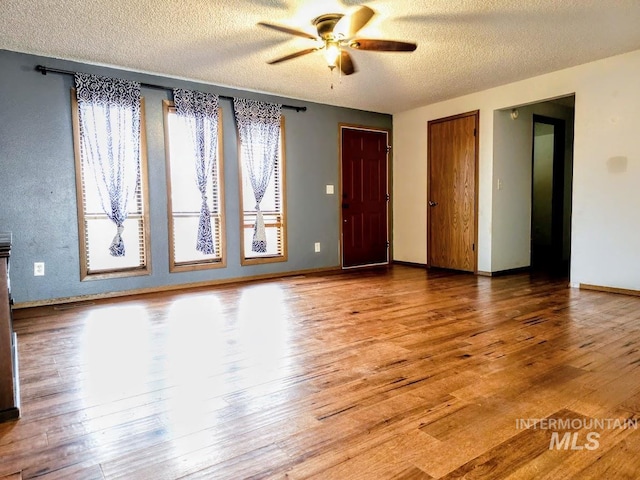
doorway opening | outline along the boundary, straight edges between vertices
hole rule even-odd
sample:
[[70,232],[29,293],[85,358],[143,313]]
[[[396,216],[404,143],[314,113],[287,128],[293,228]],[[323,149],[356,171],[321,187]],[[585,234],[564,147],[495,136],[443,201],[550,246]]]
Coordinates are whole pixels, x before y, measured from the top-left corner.
[[565,120],[533,114],[532,172],[531,253],[531,267],[533,271],[540,271],[562,275],[567,275],[569,270],[569,256],[564,255],[564,233],[565,215],[570,219],[570,204],[565,210],[565,174],[571,174],[571,170],[565,173],[565,137],[566,133]]

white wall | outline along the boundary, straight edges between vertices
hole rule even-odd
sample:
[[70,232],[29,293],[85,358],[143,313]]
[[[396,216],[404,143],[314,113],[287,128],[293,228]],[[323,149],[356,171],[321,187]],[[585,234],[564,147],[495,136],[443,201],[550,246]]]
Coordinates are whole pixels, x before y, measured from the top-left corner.
[[576,97],[575,119],[571,281],[573,285],[583,283],[640,290],[640,141],[640,85],[640,50],[431,105],[394,115],[394,259],[426,264],[426,191],[427,121],[474,110],[480,110],[478,270],[495,272],[503,267],[502,249],[494,248],[494,237],[502,239],[511,237],[508,222],[502,222],[503,208],[494,208],[494,201],[503,206],[515,200],[516,192],[509,193],[506,188],[500,191],[499,200],[494,170],[505,166],[494,161],[494,111],[517,105],[525,105],[574,93]]
[[[490,271],[498,271],[530,266],[531,226],[532,145],[532,125],[533,111],[531,107],[520,107],[517,119],[511,119],[511,108],[494,112],[493,158],[494,190],[492,208],[493,230],[491,249],[492,264]],[[498,190],[498,181],[503,187]]]

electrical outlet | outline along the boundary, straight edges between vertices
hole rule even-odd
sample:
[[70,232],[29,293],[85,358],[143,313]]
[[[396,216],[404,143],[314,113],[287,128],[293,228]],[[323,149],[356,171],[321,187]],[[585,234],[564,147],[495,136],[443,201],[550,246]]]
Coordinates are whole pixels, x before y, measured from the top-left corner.
[[315,247],[315,252],[317,253],[321,251],[321,246],[320,242],[315,242],[314,249]]
[[35,262],[34,265],[34,276],[44,276],[45,274],[45,263],[43,262]]

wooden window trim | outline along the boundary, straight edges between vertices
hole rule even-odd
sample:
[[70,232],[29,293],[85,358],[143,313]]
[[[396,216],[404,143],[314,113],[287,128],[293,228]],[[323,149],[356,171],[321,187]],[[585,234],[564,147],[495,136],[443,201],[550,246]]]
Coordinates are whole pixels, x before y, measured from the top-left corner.
[[[244,196],[242,170],[243,172],[241,145],[239,134],[237,139],[238,151],[239,195],[240,204],[240,245],[241,265],[245,266],[284,262],[288,261],[287,207],[286,194],[287,189],[286,184],[286,142],[285,117],[281,115],[280,146],[279,164],[281,173],[281,187],[282,221],[280,222],[282,230],[282,253],[277,255],[254,257],[247,258],[245,255],[244,240],[244,234],[245,226],[244,221],[245,215],[243,202]],[[265,222],[265,227],[269,224]]]
[[220,223],[220,259],[208,259],[200,261],[186,262],[175,262],[174,250],[175,252],[173,229],[174,221],[172,207],[171,167],[170,154],[170,138],[168,114],[175,111],[174,102],[167,100],[163,100],[164,135],[165,141],[165,152],[167,199],[168,235],[169,247],[169,272],[173,273],[223,268],[227,267],[226,242],[226,227],[224,177],[223,119],[222,108],[218,108],[218,161],[217,166],[218,180]]
[[150,275],[152,271],[151,266],[151,255],[149,225],[149,196],[148,173],[146,132],[145,105],[144,98],[140,97],[140,179],[142,191],[142,210],[145,265],[141,267],[135,267],[122,269],[102,270],[93,274],[88,270],[87,259],[87,249],[83,192],[82,169],[80,146],[79,119],[77,96],[75,88],[71,90],[72,120],[74,143],[77,215],[80,258],[80,280],[84,281],[137,276]]

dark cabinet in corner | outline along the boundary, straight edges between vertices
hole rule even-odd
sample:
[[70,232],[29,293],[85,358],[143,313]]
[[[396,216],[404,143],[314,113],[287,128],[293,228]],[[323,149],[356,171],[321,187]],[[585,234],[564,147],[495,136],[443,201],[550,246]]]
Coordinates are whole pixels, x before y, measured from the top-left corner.
[[17,337],[13,329],[11,307],[12,303],[11,298],[9,274],[9,260],[11,248],[11,233],[0,232],[0,422],[19,418],[19,384],[17,354]]

